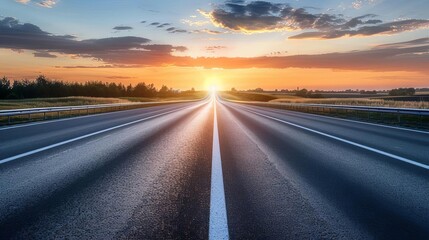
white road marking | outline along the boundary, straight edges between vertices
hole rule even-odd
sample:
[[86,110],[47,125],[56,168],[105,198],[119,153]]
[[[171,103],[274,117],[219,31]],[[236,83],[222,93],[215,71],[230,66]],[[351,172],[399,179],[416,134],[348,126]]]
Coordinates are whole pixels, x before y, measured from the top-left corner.
[[[58,122],[74,120],[78,119],[94,117],[106,115],[122,113],[122,112],[134,110],[148,109],[152,107],[153,106],[147,106],[145,107],[132,109],[128,109],[117,111],[108,112],[100,113],[90,113],[90,115],[77,116],[64,118],[60,119],[51,119],[38,122],[30,123],[25,123],[17,125],[11,126],[0,127],[0,131],[12,129],[27,127],[38,125],[53,123]],[[162,106],[166,106],[168,104],[166,104]],[[153,104],[157,103],[159,102],[155,102]]]
[[[99,113],[81,116],[71,117],[59,119],[51,119],[40,121],[41,122],[25,123],[21,124],[12,126],[1,127],[0,130],[1,131],[6,130],[19,128],[28,127],[32,126],[45,124],[58,122],[67,121],[78,119],[87,118],[98,116],[101,116],[110,114],[114,114],[120,112],[124,112],[122,111],[115,111],[113,112]],[[130,110],[134,110],[136,109],[132,109]]]
[[229,239],[229,236],[227,220],[227,215],[225,197],[222,168],[220,149],[218,130],[217,119],[216,105],[216,101],[214,98],[214,117],[213,138],[212,161],[211,183],[210,206],[209,233],[209,240]]
[[318,114],[308,113],[284,109],[272,108],[267,106],[265,107],[256,105],[252,105],[257,107],[266,108],[270,108],[270,111],[275,112],[280,114],[284,114],[284,111],[293,113],[298,115],[300,114],[305,115],[309,115],[336,120],[350,122],[361,124],[374,126],[387,128],[400,130],[405,131],[414,132],[416,133],[429,134],[429,131],[420,130],[408,128],[399,127],[386,125],[361,121],[354,120],[341,118],[337,117],[332,117]]
[[164,113],[158,114],[141,119],[126,123],[102,130],[88,134],[78,137],[50,145],[37,149],[20,154],[0,160],[0,164],[2,164],[19,159],[25,157],[41,152],[57,147],[70,143],[83,139],[103,133],[127,126],[144,121],[175,112],[184,109],[182,108],[178,109],[177,109],[170,111]]
[[255,112],[250,110],[245,110],[247,111],[263,117],[277,121],[305,130],[324,136],[339,141],[373,152],[392,158],[412,165],[423,168],[424,169],[429,170],[429,165],[428,165],[412,160],[393,154],[380,150],[367,146],[351,141],[338,137],[312,129],[296,124],[283,120],[266,115]]

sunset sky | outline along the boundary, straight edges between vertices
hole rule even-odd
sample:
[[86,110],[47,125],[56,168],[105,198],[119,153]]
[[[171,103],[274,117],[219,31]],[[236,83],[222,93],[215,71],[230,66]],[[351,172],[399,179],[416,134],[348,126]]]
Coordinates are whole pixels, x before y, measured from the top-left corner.
[[142,81],[160,86],[164,84],[179,89],[206,89],[214,85],[221,89],[237,88],[242,89],[261,87],[265,89],[294,89],[298,87],[313,89],[388,89],[398,87],[429,87],[429,0],[334,0],[244,1],[240,0],[220,1],[186,0],[177,1],[143,0],[1,0],[0,13],[0,75],[13,79],[32,79],[41,74],[53,79],[76,81],[98,80],[111,82],[134,83]]

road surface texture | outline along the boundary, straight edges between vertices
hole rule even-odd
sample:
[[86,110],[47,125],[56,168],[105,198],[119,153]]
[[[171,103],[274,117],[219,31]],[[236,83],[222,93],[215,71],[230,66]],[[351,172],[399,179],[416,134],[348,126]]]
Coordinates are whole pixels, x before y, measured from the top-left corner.
[[323,239],[429,239],[429,133],[376,125],[282,110],[232,103],[213,97],[195,102],[183,103],[0,128],[0,239]]

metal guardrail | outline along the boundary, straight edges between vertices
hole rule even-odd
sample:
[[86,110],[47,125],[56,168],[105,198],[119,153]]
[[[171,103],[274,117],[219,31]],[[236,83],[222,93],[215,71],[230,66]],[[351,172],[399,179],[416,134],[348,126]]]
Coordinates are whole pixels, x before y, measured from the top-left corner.
[[[270,107],[302,112],[306,112],[327,115],[357,119],[365,121],[372,121],[390,124],[401,125],[427,129],[429,129],[429,109],[400,108],[380,107],[364,106],[342,105],[320,104],[292,103],[255,102],[231,101],[233,102],[242,103],[260,106]],[[358,113],[364,113],[364,116]]]
[[423,116],[429,116],[429,109],[423,109],[403,108],[399,108],[379,107],[363,106],[341,105],[319,104],[308,104],[288,103],[266,103],[269,104],[278,105],[304,107],[322,108],[329,109],[352,110],[358,111],[375,112],[386,113],[403,114]]
[[12,117],[20,116],[24,115],[28,115],[28,120],[31,121],[31,116],[37,114],[43,114],[43,119],[47,119],[47,114],[52,113],[58,113],[57,118],[60,118],[60,113],[64,112],[68,112],[70,113],[74,111],[86,111],[86,114],[90,114],[90,110],[104,109],[119,110],[125,108],[129,108],[147,105],[159,104],[174,103],[178,101],[166,101],[164,102],[147,102],[125,103],[104,104],[92,105],[70,106],[58,107],[36,108],[21,109],[5,110],[0,110],[0,117],[7,117],[7,124],[11,124]]

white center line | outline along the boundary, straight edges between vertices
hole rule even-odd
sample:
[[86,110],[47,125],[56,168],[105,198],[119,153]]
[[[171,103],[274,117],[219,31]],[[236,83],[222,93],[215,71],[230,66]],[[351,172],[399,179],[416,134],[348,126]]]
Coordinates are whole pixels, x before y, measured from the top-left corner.
[[308,131],[336,140],[342,142],[370,151],[404,162],[424,169],[429,170],[429,165],[424,164],[416,161],[399,156],[380,150],[367,146],[351,141],[338,137],[325,133],[292,123],[287,121],[276,118],[263,114],[258,113],[250,110],[244,110],[253,113],[257,115],[277,121]]
[[216,103],[214,96],[214,116],[213,139],[212,161],[211,184],[210,207],[209,232],[209,239],[212,240],[225,239],[229,239],[229,236],[227,220],[227,215],[225,199],[225,195],[223,179],[221,158],[220,149],[217,120]]
[[83,139],[103,133],[127,126],[144,121],[175,112],[183,109],[185,108],[179,108],[181,109],[177,109],[163,113],[154,115],[152,116],[137,120],[105,129],[95,132],[64,141],[50,145],[37,149],[20,154],[0,160],[0,164],[2,164],[22,158],[28,156],[44,151],[57,147],[70,143]]

